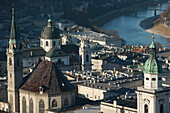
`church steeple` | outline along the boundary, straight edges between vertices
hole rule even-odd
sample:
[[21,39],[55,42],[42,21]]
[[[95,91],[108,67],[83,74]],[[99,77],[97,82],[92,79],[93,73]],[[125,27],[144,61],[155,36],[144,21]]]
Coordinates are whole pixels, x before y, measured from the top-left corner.
[[8,47],[6,52],[7,56],[7,66],[8,84],[8,101],[10,105],[10,107],[9,109],[11,113],[14,112],[19,112],[19,101],[18,96],[19,98],[19,92],[18,90],[23,81],[23,70],[22,53],[22,44],[20,40],[19,33],[16,28],[14,13],[14,7],[12,10],[12,18],[11,29],[9,41],[9,49]]
[[150,46],[149,45],[150,51],[150,56],[146,62],[145,61],[144,69],[144,73],[153,74],[158,74],[162,73],[162,68],[161,64],[158,60],[156,56],[156,46],[154,42],[154,36],[152,36],[152,42]]
[[162,84],[162,68],[161,64],[157,58],[156,55],[156,46],[154,42],[154,36],[152,36],[152,42],[150,46],[149,45],[150,51],[150,56],[145,63],[144,68],[144,86],[142,86],[138,87],[136,92],[137,94],[137,113],[168,113],[169,111],[169,90],[167,87],[163,87]]
[[15,19],[14,8],[12,8],[12,18],[11,27],[10,38],[9,43],[17,43],[17,42],[19,38],[19,32],[18,34],[15,22]]
[[12,16],[11,29],[9,41],[9,50],[21,50],[22,48],[22,43],[20,39],[19,30],[19,28],[18,30],[16,26],[15,19],[14,8],[12,8]]
[[157,89],[162,87],[162,75],[161,77],[162,70],[162,66],[158,59],[157,60],[156,53],[156,46],[154,42],[154,36],[152,36],[152,42],[150,46],[149,45],[150,51],[150,56],[145,63],[144,68],[144,87],[147,89]]

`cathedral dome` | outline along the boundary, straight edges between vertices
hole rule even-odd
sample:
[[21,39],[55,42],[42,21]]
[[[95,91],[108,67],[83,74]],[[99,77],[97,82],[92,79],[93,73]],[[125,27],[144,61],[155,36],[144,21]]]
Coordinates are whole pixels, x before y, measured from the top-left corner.
[[48,21],[48,25],[44,28],[43,29],[41,33],[41,38],[44,39],[59,39],[60,37],[59,29],[55,28],[52,24],[52,22],[50,18]]

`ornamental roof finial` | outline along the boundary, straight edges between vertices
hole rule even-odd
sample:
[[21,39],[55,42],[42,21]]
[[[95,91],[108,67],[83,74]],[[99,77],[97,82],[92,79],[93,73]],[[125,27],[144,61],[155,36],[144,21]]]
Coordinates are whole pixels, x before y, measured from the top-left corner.
[[52,25],[51,14],[49,14],[48,26],[51,27]]
[[154,33],[152,33],[152,39],[154,39]]

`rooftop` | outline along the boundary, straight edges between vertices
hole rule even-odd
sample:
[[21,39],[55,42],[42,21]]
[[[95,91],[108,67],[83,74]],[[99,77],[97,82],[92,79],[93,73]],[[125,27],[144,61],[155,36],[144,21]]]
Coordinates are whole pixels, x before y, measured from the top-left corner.
[[74,88],[70,83],[65,77],[64,75],[54,63],[49,61],[41,61],[35,68],[33,72],[29,75],[28,80],[22,85],[20,89],[29,91],[34,92],[39,92],[39,88],[42,87],[44,93],[60,93],[70,91],[74,89]]

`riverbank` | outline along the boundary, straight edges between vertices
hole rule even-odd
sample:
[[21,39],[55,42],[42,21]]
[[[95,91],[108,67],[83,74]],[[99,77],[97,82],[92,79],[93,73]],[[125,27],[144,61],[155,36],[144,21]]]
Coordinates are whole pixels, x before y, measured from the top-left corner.
[[147,1],[147,2],[136,4],[135,5],[124,8],[117,10],[112,11],[97,18],[93,19],[93,24],[98,26],[99,27],[103,26],[105,23],[113,19],[114,18],[121,16],[126,13],[126,14],[129,13],[133,12],[135,10],[129,10],[128,12],[128,9],[135,9],[136,7],[140,8],[139,7],[141,8],[149,6],[147,5],[153,3],[151,1]]
[[152,33],[157,34],[170,39],[170,29],[161,23],[159,21],[159,15],[155,16],[145,19],[142,21],[141,20],[140,26],[148,32]]

